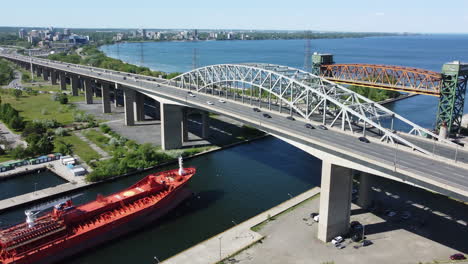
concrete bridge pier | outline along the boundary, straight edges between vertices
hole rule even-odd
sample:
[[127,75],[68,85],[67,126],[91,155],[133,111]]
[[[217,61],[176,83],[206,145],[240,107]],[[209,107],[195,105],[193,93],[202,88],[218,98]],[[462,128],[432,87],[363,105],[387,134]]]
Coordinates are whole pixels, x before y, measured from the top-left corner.
[[185,106],[182,110],[182,140],[183,142],[187,142],[189,140],[188,131],[188,118],[189,112],[187,108]]
[[50,71],[51,75],[51,84],[53,85],[57,85],[57,81],[58,77],[57,77],[58,75],[56,71],[54,70],[52,70]]
[[161,145],[163,150],[177,149],[182,147],[183,139],[183,130],[184,126],[182,125],[183,121],[184,111],[183,112],[184,106],[162,103],[161,101],[160,105],[161,119]]
[[85,96],[86,104],[93,104],[93,82],[92,80],[87,78],[84,82]]
[[323,160],[322,165],[320,204],[318,234],[318,238],[324,242],[328,242],[335,236],[346,234],[349,230],[352,193],[352,169],[347,168],[334,164],[329,160]]
[[362,208],[368,208],[372,205],[373,201],[373,197],[374,193],[372,189],[372,186],[375,180],[375,176],[371,174],[363,172],[361,172],[360,175],[359,186],[357,204]]
[[210,131],[209,126],[210,128],[210,122],[209,113],[205,111],[202,111],[201,115],[202,115],[201,119],[202,127],[202,137],[203,139],[207,139],[210,135]]
[[64,72],[62,72],[59,74],[60,78],[60,86],[61,90],[65,90],[67,89],[66,82],[66,76]]
[[125,118],[125,125],[128,126],[133,126],[135,125],[134,106],[136,94],[135,96],[135,90],[127,88],[123,89],[124,94],[124,98]]
[[101,96],[103,109],[103,113],[111,113],[110,94],[110,84],[108,83],[102,83],[101,86]]
[[145,95],[139,92],[137,92],[135,93],[134,110],[134,117],[136,121],[143,121],[145,120],[145,116],[144,105]]
[[116,83],[113,91],[114,102],[114,106],[117,108],[119,105],[117,99],[120,87],[119,89],[119,87],[120,85]]
[[44,81],[48,81],[49,79],[49,70],[45,69],[43,69],[43,71],[42,76],[43,74],[43,79]]
[[71,84],[72,92],[72,96],[76,96],[80,95],[78,93],[78,89],[79,77],[75,75],[74,75],[72,76],[71,77]]
[[37,66],[36,67],[36,75],[38,78],[41,77],[42,72],[42,68]]

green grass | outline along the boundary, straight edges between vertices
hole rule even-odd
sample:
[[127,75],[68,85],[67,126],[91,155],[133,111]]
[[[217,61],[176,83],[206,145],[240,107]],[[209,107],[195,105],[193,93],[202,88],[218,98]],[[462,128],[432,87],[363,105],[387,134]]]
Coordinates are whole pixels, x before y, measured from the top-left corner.
[[98,159],[102,157],[95,151],[85,142],[80,139],[76,135],[72,134],[72,135],[61,137],[57,137],[56,140],[60,142],[60,140],[73,145],[73,153],[77,155],[87,163],[91,160],[96,159]]
[[[22,97],[17,100],[12,95],[2,94],[2,103],[10,103],[12,107],[19,111],[21,116],[27,121],[31,121],[37,119],[41,120],[46,119],[55,119],[60,123],[65,125],[72,123],[74,121],[72,112],[67,105],[62,105],[58,102],[52,100],[52,94],[40,94],[36,96],[30,96],[26,95]],[[82,97],[69,97],[70,101],[72,102],[81,101],[85,99]],[[42,114],[44,108],[47,114]]]
[[7,153],[8,154],[2,155],[0,155],[0,163],[6,162],[7,161],[14,160],[14,159],[11,155]]
[[102,132],[92,129],[91,129],[84,132],[83,135],[92,142],[108,153],[112,151],[111,147],[108,144],[110,138],[105,136]]

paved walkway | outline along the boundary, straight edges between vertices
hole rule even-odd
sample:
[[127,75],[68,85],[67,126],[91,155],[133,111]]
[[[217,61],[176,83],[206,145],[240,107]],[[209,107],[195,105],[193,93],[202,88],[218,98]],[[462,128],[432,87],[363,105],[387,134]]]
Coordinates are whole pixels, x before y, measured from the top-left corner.
[[264,237],[260,234],[249,229],[263,222],[269,218],[269,216],[274,216],[310,198],[316,195],[320,192],[320,188],[316,187],[299,195],[238,225],[228,230],[198,244],[160,263],[163,264],[184,264],[188,263],[193,264],[210,264],[217,263],[224,259],[228,258],[233,255],[258,241]]
[[77,131],[79,132],[74,132],[81,140],[89,144],[90,147],[98,153],[101,157],[101,159],[108,159],[112,156],[111,155],[98,146],[87,138],[87,137],[82,134],[82,131]]
[[81,182],[77,183],[67,183],[52,187],[21,195],[6,199],[0,201],[0,213],[4,210],[18,206],[27,204],[54,196],[70,192],[70,191],[82,188],[88,185],[88,183]]
[[26,147],[27,146],[26,142],[22,140],[20,135],[18,134],[13,133],[3,122],[0,122],[0,139],[6,140],[10,146],[10,147],[14,148],[19,145],[25,146]]

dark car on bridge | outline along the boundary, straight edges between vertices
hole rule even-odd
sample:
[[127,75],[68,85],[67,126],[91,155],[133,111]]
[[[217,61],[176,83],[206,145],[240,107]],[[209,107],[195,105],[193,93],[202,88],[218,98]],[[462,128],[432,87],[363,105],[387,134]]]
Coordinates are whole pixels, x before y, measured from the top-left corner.
[[359,141],[366,143],[370,143],[370,141],[365,137],[359,137],[359,139],[358,137]]
[[288,116],[287,119],[293,121],[295,120],[295,118],[291,116]]
[[328,130],[328,128],[323,125],[319,125],[318,127],[323,130]]
[[257,112],[261,112],[262,111],[258,108],[253,108],[253,111]]
[[466,258],[463,254],[459,253],[452,255],[450,257],[451,260],[465,260]]
[[307,123],[306,125],[305,123],[305,127],[311,129],[315,129],[315,127],[311,124]]
[[266,113],[265,113],[262,115],[266,118],[271,118],[271,115],[270,115]]

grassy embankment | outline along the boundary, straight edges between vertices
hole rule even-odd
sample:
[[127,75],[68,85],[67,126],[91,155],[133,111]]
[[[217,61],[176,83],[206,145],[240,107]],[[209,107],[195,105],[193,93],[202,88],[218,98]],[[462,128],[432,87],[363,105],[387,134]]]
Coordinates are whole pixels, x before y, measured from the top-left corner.
[[[13,95],[10,90],[1,90],[2,104],[9,104],[18,111],[24,122],[51,121],[57,122],[58,126],[53,128],[49,128],[52,134],[54,130],[60,127],[70,130],[62,135],[56,135],[53,139],[55,147],[54,151],[59,151],[59,146],[62,142],[67,143],[72,145],[71,150],[85,161],[101,158],[99,154],[91,148],[83,141],[70,132],[80,126],[76,127],[75,115],[84,113],[81,111],[77,111],[73,104],[61,104],[53,99],[53,95],[48,91],[59,91],[59,86],[55,85],[46,85],[44,86],[30,86],[32,90],[38,92],[33,94],[24,93],[18,98]],[[0,162],[17,158],[8,149],[5,154],[0,156]],[[75,97],[69,97],[69,102],[76,102],[84,100],[83,95]],[[5,124],[13,131],[18,134],[22,132],[11,129],[10,124]],[[28,83],[23,83],[26,87]],[[78,122],[82,126],[82,122]]]

